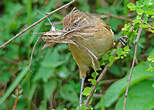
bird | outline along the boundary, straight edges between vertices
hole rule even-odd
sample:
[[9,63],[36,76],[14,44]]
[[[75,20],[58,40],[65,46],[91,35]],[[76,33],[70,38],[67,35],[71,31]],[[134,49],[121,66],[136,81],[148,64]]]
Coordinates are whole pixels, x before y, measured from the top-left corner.
[[98,17],[94,15],[82,12],[76,9],[73,9],[69,14],[64,17],[63,22],[63,30],[69,32],[76,30],[68,35],[71,39],[73,43],[68,43],[68,46],[77,65],[79,69],[81,82],[80,97],[79,105],[79,109],[81,109],[82,103],[82,94],[84,83],[85,78],[89,71],[90,67],[91,67],[96,71],[100,68],[98,60],[102,57],[103,53],[104,54],[113,47],[114,43],[114,34],[109,25],[106,24],[103,20]]
[[82,93],[85,79],[91,67],[93,68],[95,72],[100,69],[99,60],[102,56],[104,54],[113,47],[114,47],[114,34],[109,25],[106,24],[103,20],[98,17],[91,14],[82,12],[78,10],[76,8],[72,8],[74,9],[68,14],[64,17],[63,22],[63,30],[58,30],[52,29],[48,32],[39,33],[43,35],[43,37],[41,37],[46,43],[43,48],[43,49],[47,47],[52,47],[57,43],[67,43],[70,50],[75,61],[76,62],[79,69],[80,76],[81,82],[80,94],[79,105],[79,110],[81,110],[82,102]]

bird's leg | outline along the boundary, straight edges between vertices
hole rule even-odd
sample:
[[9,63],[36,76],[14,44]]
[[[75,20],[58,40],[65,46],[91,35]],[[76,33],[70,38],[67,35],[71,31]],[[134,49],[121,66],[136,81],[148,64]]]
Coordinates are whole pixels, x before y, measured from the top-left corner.
[[82,93],[84,85],[85,77],[86,76],[82,76],[81,81],[80,96],[79,103],[79,110],[81,110],[82,104]]
[[119,42],[121,42],[121,46],[124,47],[128,44],[127,43],[128,37],[127,36],[123,36],[119,38],[116,42],[114,46],[116,47],[117,46]]

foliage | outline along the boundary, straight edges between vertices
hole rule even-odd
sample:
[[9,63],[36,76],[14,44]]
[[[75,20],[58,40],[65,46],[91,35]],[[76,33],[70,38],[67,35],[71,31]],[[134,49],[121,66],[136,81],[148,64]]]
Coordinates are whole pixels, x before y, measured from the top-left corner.
[[[118,101],[119,96],[124,93],[126,88],[128,76],[129,75],[128,73],[125,77],[119,80],[110,86],[105,95],[104,96],[104,105],[107,107],[111,106],[111,104],[113,104],[117,99]],[[134,84],[144,81],[142,80],[150,79],[154,77],[154,73],[152,72],[150,72],[146,71],[147,66],[145,66],[145,63],[140,63],[142,64],[137,65],[134,69],[131,81],[131,85],[130,83],[131,86],[136,85]],[[120,85],[122,86],[119,86]]]
[[[49,17],[52,22],[57,21],[61,21],[65,15],[69,13],[74,6],[80,10],[86,12],[94,13],[101,15],[104,13],[122,16],[133,19],[131,22],[114,17],[103,18],[103,20],[109,24],[115,35],[115,41],[121,36],[129,36],[128,44],[125,48],[112,49],[102,56],[100,63],[102,67],[107,63],[110,67],[110,68],[105,76],[98,86],[95,93],[102,97],[94,97],[90,104],[91,104],[91,109],[102,110],[122,110],[123,96],[125,90],[134,51],[134,44],[139,28],[142,27],[143,29],[139,42],[137,53],[137,59],[138,63],[135,67],[133,73],[130,90],[128,94],[128,104],[126,110],[138,110],[140,106],[140,110],[152,110],[154,107],[153,101],[154,97],[153,93],[154,77],[153,70],[154,72],[154,53],[153,49],[154,43],[154,38],[152,33],[154,32],[154,22],[150,22],[154,17],[154,0],[141,0],[128,3],[128,0],[121,1],[115,0],[79,0],[69,7],[58,12]],[[15,103],[17,90],[19,90],[18,102],[16,110],[31,110],[35,109],[40,110],[48,110],[52,108],[59,110],[77,110],[80,90],[80,81],[76,64],[66,44],[58,44],[52,48],[46,48],[42,53],[41,49],[43,45],[42,41],[39,42],[35,50],[31,68],[29,70],[28,66],[30,59],[31,52],[35,42],[39,36],[35,33],[49,31],[51,27],[44,24],[49,20],[45,20],[24,34],[19,38],[10,43],[5,49],[0,49],[0,110],[12,109]],[[23,1],[17,0],[13,1],[9,0],[0,1],[0,45],[2,44],[24,28],[43,17],[46,12],[50,12],[58,7],[71,1],[72,0],[21,0]],[[97,73],[90,70],[91,76],[87,81],[82,95],[89,96],[92,87],[96,84],[96,80],[101,70]],[[102,81],[113,80],[118,80],[118,81],[110,83],[105,83]],[[62,25],[60,24],[56,25],[56,29],[62,29]],[[86,110],[84,104],[81,109]],[[133,107],[135,103],[137,108]],[[115,51],[117,55],[114,57]]]
[[[152,110],[154,107],[154,97],[153,99],[154,95],[153,97],[154,93],[153,95],[154,90],[151,85],[154,83],[154,82],[149,80],[147,81],[142,81],[142,82],[135,85],[131,88],[129,92],[128,99],[127,108],[125,109],[132,110]],[[115,108],[115,110],[122,110],[123,100],[124,97],[121,97],[117,104]],[[135,103],[135,107],[134,105]]]

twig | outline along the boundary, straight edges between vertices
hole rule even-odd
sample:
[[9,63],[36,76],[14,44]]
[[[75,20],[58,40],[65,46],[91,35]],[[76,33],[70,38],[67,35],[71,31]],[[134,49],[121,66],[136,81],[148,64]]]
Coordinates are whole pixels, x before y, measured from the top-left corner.
[[16,107],[18,102],[19,92],[20,88],[18,87],[16,91],[16,97],[15,102],[13,106],[13,109],[11,110],[16,110]]
[[29,69],[32,63],[32,60],[35,49],[36,46],[38,42],[41,38],[40,36],[35,43],[32,50],[31,55],[29,66]]
[[107,70],[108,66],[109,65],[106,65],[101,73],[98,78],[96,82],[96,86],[95,84],[92,89],[90,94],[87,99],[85,105],[87,108],[89,106],[89,102],[93,95],[95,91],[97,86],[102,78],[105,74]]
[[38,24],[42,21],[44,20],[54,13],[66,7],[67,7],[76,1],[77,0],[72,0],[72,1],[58,8],[53,11],[48,13],[46,16],[42,17],[42,18],[31,25],[24,29],[13,37],[6,42],[2,45],[1,44],[0,48],[3,48],[12,41],[20,36],[28,30]]
[[111,80],[106,80],[100,81],[99,85],[100,83],[100,85],[103,84],[110,84],[120,79],[109,79]]
[[136,58],[137,49],[138,47],[138,43],[142,30],[142,28],[139,28],[139,29],[136,40],[135,41],[135,46],[134,55],[132,63],[131,68],[128,79],[128,81],[125,94],[124,97],[123,110],[127,109],[126,108],[127,99],[129,86],[130,86],[130,82],[132,77],[133,70]]
[[103,13],[106,14],[110,17],[113,17],[119,19],[128,21],[132,21],[132,19],[122,16],[118,16],[113,14],[107,13]]
[[101,98],[105,95],[99,94],[94,94],[93,96],[96,98]]
[[93,14],[101,18],[112,17],[116,18],[117,19],[129,21],[132,21],[132,19],[122,16],[120,16],[108,13],[103,12],[103,14],[106,14],[104,15]]
[[15,65],[17,65],[17,61],[13,61],[6,58],[0,55],[0,59],[4,61],[5,62]]
[[44,24],[46,25],[50,25],[51,27],[51,23],[53,25],[62,24],[62,22],[60,21],[54,21],[56,22],[46,23]]

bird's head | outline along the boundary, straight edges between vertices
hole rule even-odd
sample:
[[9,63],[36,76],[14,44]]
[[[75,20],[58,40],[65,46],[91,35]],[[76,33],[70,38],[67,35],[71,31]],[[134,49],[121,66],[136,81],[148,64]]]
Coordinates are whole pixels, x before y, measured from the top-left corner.
[[91,23],[88,22],[88,17],[85,13],[78,11],[80,10],[74,9],[68,14],[68,15],[64,17],[63,24],[63,28],[65,31],[69,31],[73,29],[79,28],[87,25]]

